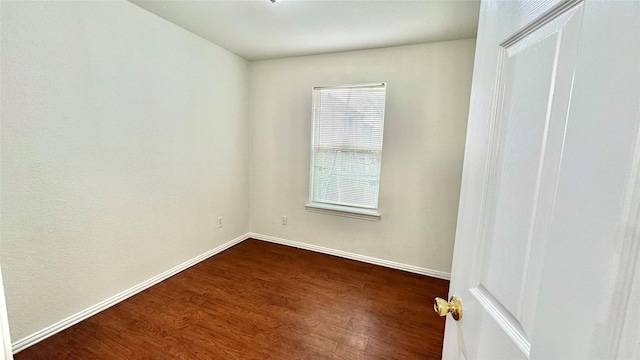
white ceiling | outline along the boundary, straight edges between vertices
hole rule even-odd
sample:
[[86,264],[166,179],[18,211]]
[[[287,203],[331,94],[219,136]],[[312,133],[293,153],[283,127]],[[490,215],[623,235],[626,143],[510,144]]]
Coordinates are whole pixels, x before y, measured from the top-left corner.
[[385,0],[283,0],[274,4],[267,0],[211,0],[205,1],[183,0],[177,1],[129,0],[140,6],[248,60],[258,60],[383,47],[460,39],[475,37],[478,23],[479,0]]

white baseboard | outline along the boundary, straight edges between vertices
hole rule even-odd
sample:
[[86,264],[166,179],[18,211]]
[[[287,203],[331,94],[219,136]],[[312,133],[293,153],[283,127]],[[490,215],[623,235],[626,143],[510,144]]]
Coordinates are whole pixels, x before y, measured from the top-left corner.
[[13,353],[16,353],[49,337],[70,327],[81,321],[86,319],[160,282],[182,271],[247,239],[249,234],[244,234],[224,244],[206,252],[168,270],[124,291],[94,305],[88,308],[17,341],[12,344]]
[[400,270],[446,280],[450,280],[451,274],[449,273],[420,267],[367,256],[348,252],[309,244],[251,232],[247,234],[247,238],[250,238],[298,248],[340,257],[372,264]]
[[14,354],[72,326],[164,280],[194,265],[243,241],[250,238],[298,248],[382,266],[446,280],[450,280],[450,273],[399,263],[367,256],[280,238],[249,232],[187,261],[126,290],[90,307],[19,340],[11,345]]

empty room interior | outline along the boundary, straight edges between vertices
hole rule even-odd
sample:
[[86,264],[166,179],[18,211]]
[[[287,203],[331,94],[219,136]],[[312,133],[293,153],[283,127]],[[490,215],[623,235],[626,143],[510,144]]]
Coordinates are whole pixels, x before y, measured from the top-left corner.
[[[21,358],[392,358],[394,351],[405,358],[439,358],[444,322],[431,309],[434,296],[446,297],[452,257],[472,73],[479,2],[312,2],[262,1],[2,2],[2,221],[1,264],[14,357]],[[334,87],[383,83],[384,148],[380,159],[377,215],[310,207],[310,167],[314,87]],[[167,283],[177,293],[156,294],[134,310],[108,315]],[[188,275],[200,266],[205,275]]]
[[640,2],[579,0],[525,1],[336,1],[304,0],[190,1],[117,0],[111,1],[1,1],[0,9],[0,336],[6,359],[512,359],[586,358],[629,359],[640,352],[640,281],[640,184],[640,113]]

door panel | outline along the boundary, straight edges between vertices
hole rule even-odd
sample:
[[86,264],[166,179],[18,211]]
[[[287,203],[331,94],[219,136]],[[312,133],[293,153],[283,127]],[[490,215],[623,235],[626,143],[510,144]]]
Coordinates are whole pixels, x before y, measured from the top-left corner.
[[492,156],[493,163],[488,185],[490,190],[482,226],[485,230],[478,253],[482,265],[474,280],[477,285],[471,292],[488,309],[488,313],[499,317],[504,331],[519,347],[526,357],[529,353],[533,318],[535,314],[535,303],[529,300],[536,298],[546,233],[549,225],[548,217],[557,179],[558,162],[567,116],[567,107],[559,106],[568,98],[572,77],[570,71],[557,72],[561,63],[574,63],[581,13],[581,4],[538,20],[519,31],[501,45],[496,91],[497,110],[493,119],[496,131]]
[[[616,324],[606,324],[606,320],[624,312],[613,299],[623,288],[634,268],[621,270],[617,259],[640,259],[640,237],[619,238],[621,223],[632,221],[621,209],[640,208],[638,204],[626,204],[623,196],[639,186],[637,167],[640,112],[640,2],[607,2],[568,0],[559,2],[489,1],[482,4],[478,36],[450,295],[460,295],[463,305],[463,319],[457,322],[447,319],[443,357],[452,359],[611,358],[614,352]],[[622,250],[635,248],[630,256],[622,256]],[[621,277],[618,285],[605,281]],[[628,226],[637,229],[640,218]],[[634,305],[626,300],[626,309]]]

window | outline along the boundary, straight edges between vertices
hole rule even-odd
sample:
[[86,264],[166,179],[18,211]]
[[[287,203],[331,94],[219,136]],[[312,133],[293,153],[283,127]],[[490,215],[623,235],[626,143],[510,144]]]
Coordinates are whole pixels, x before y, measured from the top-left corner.
[[313,116],[310,185],[310,198],[307,210],[337,213],[348,216],[375,220],[379,220],[378,204],[384,120],[386,83],[375,84],[313,88]]

